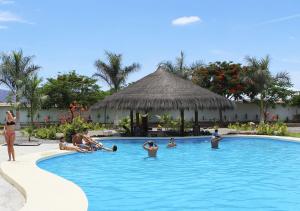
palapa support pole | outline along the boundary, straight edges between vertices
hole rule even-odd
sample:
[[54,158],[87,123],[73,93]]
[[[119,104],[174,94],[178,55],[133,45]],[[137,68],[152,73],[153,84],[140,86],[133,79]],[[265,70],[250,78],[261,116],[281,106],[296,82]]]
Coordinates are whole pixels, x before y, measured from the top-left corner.
[[134,136],[134,133],[133,122],[134,124],[133,119],[133,110],[130,110],[130,126],[131,136]]
[[104,124],[106,127],[106,122],[107,116],[106,112],[106,108],[105,106],[104,117]]
[[184,110],[182,110],[184,109],[180,110],[181,121],[180,130],[180,135],[183,136],[184,136]]
[[223,112],[221,108],[219,110],[219,122],[220,126],[222,126],[224,122],[223,121]]
[[198,117],[198,110],[195,110],[195,120],[194,131],[194,135],[197,136],[198,136],[200,131]]
[[139,127],[140,125],[140,121],[138,120],[140,120],[139,116],[139,112],[136,112],[136,127]]

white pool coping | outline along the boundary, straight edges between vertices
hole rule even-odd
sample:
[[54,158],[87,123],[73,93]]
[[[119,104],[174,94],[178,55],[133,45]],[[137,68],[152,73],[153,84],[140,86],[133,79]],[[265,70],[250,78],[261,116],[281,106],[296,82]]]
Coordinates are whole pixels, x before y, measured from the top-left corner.
[[73,211],[88,211],[88,201],[86,195],[79,186],[70,181],[51,173],[41,169],[35,164],[42,159],[47,159],[53,157],[73,153],[59,150],[52,150],[50,151],[42,152],[30,154],[19,157],[17,161],[13,162],[6,161],[1,163],[0,173],[5,179],[19,190],[25,196],[25,204],[21,211],[64,211],[68,210]]
[[[1,163],[0,174],[10,183],[14,186],[24,195],[26,202],[21,211],[64,211],[68,210],[73,211],[88,211],[88,201],[86,196],[82,189],[74,183],[59,176],[46,171],[39,168],[36,164],[38,161],[58,156],[69,154],[75,152],[69,152],[58,150],[52,150],[44,152],[34,153],[18,157],[18,161],[14,162],[10,162],[6,161]],[[236,137],[259,138],[264,138],[275,139],[300,143],[300,138],[276,136],[256,135],[226,135],[223,137]],[[121,140],[126,139],[142,139],[146,140],[153,139],[170,139],[166,137],[155,137],[151,138],[139,137],[111,137],[107,138],[99,138],[103,140],[109,139],[112,140],[117,139]],[[188,139],[207,138],[211,136],[195,136],[191,137],[175,137],[181,139]]]

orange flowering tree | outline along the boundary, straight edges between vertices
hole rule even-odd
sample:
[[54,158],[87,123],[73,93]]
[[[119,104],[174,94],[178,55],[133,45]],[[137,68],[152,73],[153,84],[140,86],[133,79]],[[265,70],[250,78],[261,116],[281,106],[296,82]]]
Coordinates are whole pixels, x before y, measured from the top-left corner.
[[210,63],[206,66],[202,65],[194,68],[192,77],[192,81],[200,86],[208,89],[214,92],[226,97],[230,99],[242,99],[245,93],[247,85],[245,84],[244,77],[248,69],[244,66],[232,62],[222,61],[224,62],[216,61],[218,62]]

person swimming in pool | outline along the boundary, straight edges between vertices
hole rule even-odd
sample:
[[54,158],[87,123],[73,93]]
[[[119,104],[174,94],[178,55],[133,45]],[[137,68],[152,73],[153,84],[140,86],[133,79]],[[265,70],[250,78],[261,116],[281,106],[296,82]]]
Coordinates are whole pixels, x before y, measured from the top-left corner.
[[167,148],[172,148],[177,146],[175,142],[175,139],[173,138],[172,137],[167,145]]
[[102,150],[110,152],[116,152],[117,151],[117,147],[118,146],[114,145],[110,148],[104,146],[100,149]]
[[215,131],[212,135],[211,142],[211,148],[216,149],[218,149],[219,143],[219,141],[223,138],[219,135],[218,130],[219,129],[215,129]]
[[148,156],[151,157],[155,157],[157,156],[158,146],[152,141],[148,141],[143,144],[143,148],[148,151]]

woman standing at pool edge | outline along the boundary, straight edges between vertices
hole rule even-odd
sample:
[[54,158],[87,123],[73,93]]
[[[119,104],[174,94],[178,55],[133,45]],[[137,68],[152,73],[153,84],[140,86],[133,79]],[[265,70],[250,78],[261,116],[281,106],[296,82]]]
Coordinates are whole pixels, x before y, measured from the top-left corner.
[[9,159],[8,161],[11,161],[11,157],[12,158],[14,162],[15,160],[14,144],[15,140],[15,119],[14,115],[12,111],[7,111],[6,114],[6,122],[4,128],[4,134],[7,145],[7,147]]

